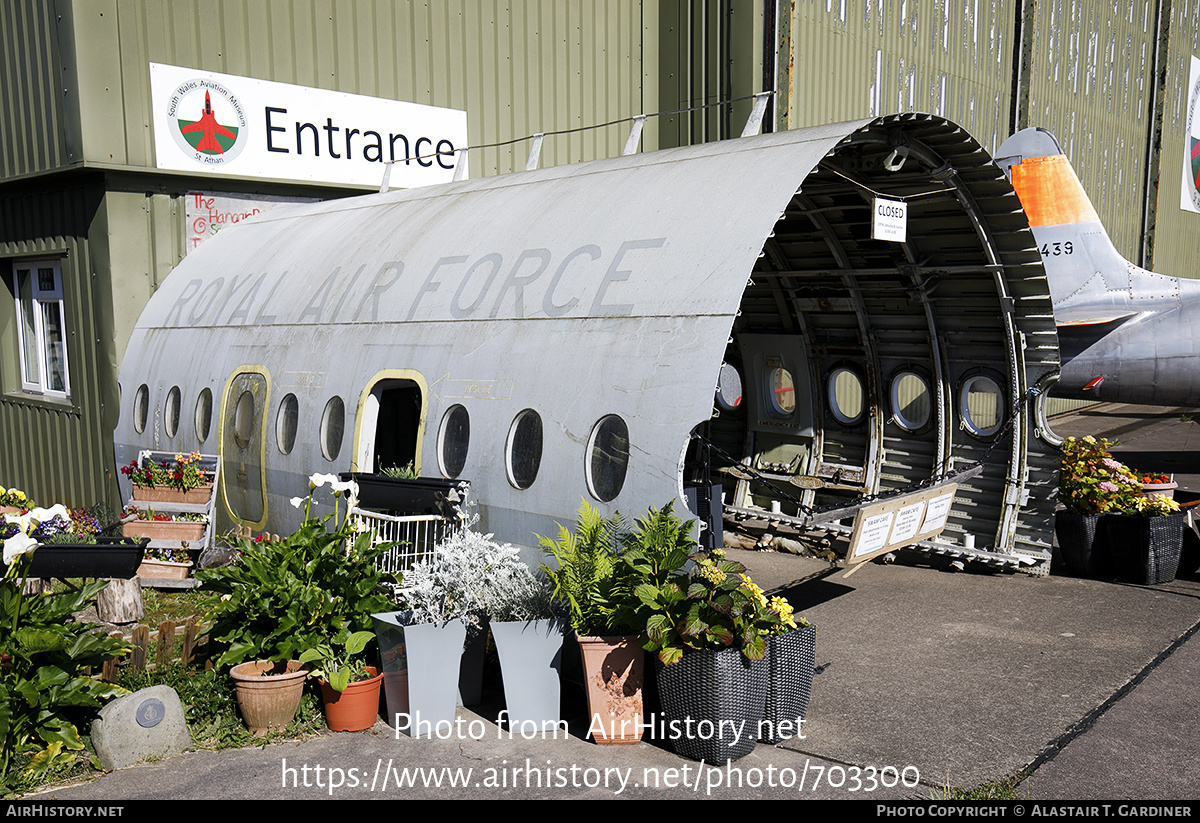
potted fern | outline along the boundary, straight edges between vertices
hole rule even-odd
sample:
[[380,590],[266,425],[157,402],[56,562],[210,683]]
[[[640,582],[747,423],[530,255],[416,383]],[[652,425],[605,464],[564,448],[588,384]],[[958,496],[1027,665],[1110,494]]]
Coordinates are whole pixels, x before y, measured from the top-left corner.
[[542,546],[556,560],[556,568],[543,567],[557,601],[566,609],[582,655],[591,721],[588,728],[597,744],[626,744],[639,742],[645,665],[643,649],[644,633],[651,611],[642,598],[652,588],[665,584],[672,573],[685,563],[696,545],[691,536],[695,522],[679,520],[672,511],[672,504],[650,510],[631,532],[619,514],[607,519],[584,500],[574,532],[561,526],[557,541],[539,537]]

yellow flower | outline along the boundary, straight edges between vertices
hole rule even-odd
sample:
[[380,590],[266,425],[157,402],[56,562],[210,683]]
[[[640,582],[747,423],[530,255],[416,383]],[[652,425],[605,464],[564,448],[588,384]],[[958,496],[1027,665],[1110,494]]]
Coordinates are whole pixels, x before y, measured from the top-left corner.
[[743,581],[743,587],[759,602],[760,606],[765,607],[768,605],[764,592],[757,584],[753,583],[752,579],[747,575],[743,573],[739,575]]
[[699,575],[704,579],[716,585],[724,581],[726,577],[725,572],[716,567],[711,561],[705,560],[700,562],[699,571]]
[[778,613],[782,624],[789,629],[796,629],[797,625],[794,618],[794,611],[788,600],[777,596],[770,599],[769,608]]

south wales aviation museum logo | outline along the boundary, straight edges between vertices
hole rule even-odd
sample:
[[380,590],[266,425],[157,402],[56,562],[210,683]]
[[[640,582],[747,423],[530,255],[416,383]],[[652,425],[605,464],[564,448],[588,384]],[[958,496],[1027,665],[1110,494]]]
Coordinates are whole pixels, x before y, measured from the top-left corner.
[[240,101],[227,86],[211,79],[197,78],[180,83],[170,95],[166,113],[171,135],[177,147],[200,166],[211,167],[226,164],[238,156],[249,141],[246,113]]

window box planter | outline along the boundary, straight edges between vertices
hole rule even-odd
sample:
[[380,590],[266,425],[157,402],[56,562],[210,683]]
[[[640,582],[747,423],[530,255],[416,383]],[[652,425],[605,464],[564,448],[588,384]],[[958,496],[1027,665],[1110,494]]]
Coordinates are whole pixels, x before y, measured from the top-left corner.
[[352,473],[341,473],[338,478],[343,481],[353,479],[359,486],[359,507],[406,515],[433,514],[452,519],[456,518],[455,505],[462,500],[464,486],[468,485],[465,481],[436,478],[397,479],[378,474]]
[[158,486],[154,487],[134,486],[133,491],[133,499],[141,502],[201,504],[207,504],[212,496],[214,485],[210,482],[193,488],[187,491]]
[[64,544],[42,545],[35,550],[31,559],[28,573],[30,578],[89,578],[130,579],[134,577],[143,558],[148,538],[136,539],[99,537],[96,544]]
[[193,563],[189,562],[182,563],[151,559],[143,559],[137,570],[137,576],[144,580],[186,580],[190,575]]
[[207,524],[202,521],[173,521],[145,520],[139,519],[124,524],[123,533],[125,537],[144,537],[154,540],[167,540],[193,542],[197,542],[203,539]]

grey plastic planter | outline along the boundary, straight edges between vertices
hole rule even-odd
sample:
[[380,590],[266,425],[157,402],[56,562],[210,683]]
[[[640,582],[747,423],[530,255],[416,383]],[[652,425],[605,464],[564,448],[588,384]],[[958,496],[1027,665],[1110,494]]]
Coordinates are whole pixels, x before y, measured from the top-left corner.
[[491,627],[500,661],[510,730],[518,734],[533,734],[555,729],[560,724],[560,678],[563,638],[562,626],[551,619],[526,622],[492,622]]
[[467,626],[460,619],[441,624],[407,624],[412,612],[400,611],[372,615],[381,655],[388,722],[396,729],[415,737],[435,735],[439,729],[452,729],[455,721],[460,667]]

